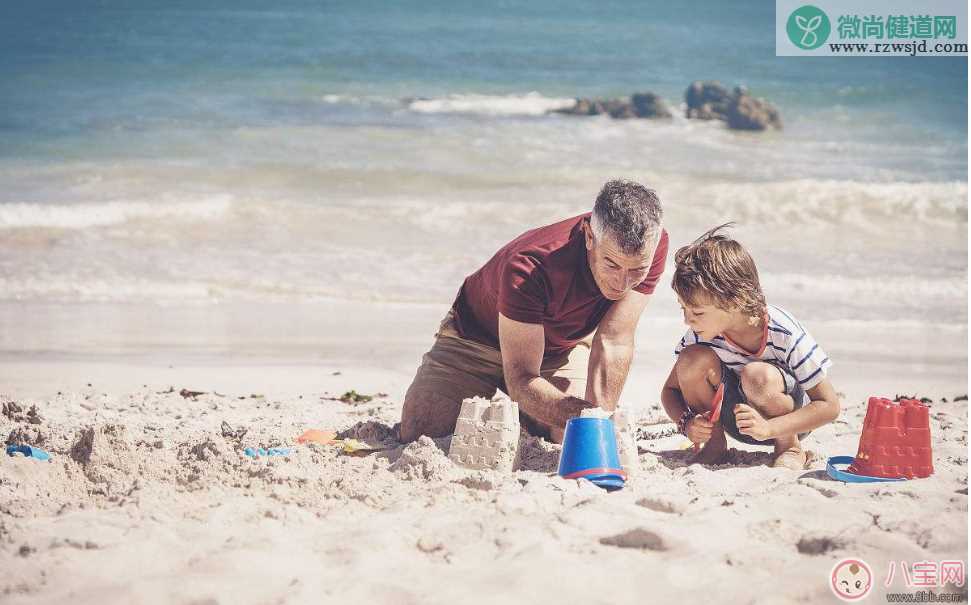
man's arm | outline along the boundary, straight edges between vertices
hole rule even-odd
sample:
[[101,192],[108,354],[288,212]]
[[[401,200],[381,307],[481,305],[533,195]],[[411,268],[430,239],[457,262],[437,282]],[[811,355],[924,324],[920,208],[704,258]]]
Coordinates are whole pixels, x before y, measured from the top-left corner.
[[634,351],[634,336],[639,319],[651,296],[632,290],[611,307],[600,323],[593,340],[589,364],[585,398],[589,401],[608,411],[614,410],[627,378]]
[[595,407],[586,401],[566,394],[541,376],[541,368],[545,345],[545,334],[542,324],[532,324],[515,321],[499,313],[499,339],[505,382],[510,391],[509,395],[518,402],[522,411],[533,418],[549,426],[562,428],[571,417],[579,416],[582,409]]

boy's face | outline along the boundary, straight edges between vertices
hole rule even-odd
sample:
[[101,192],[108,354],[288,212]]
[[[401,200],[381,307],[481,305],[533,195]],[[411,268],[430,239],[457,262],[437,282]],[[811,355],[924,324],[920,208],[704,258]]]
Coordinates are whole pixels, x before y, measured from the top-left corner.
[[687,304],[678,296],[679,303],[682,309],[685,324],[702,338],[709,340],[721,334],[732,325],[733,313],[719,308],[707,301],[697,301],[693,304]]

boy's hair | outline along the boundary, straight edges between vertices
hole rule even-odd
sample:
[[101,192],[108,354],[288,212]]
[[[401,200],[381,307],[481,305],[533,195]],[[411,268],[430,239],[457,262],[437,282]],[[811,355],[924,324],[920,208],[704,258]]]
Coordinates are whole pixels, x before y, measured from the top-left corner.
[[751,256],[740,243],[719,232],[734,225],[727,223],[710,230],[690,244],[679,249],[675,255],[675,271],[671,286],[685,304],[711,304],[723,310],[738,308],[748,316],[762,318],[766,311],[766,302],[761,288],[757,269]]

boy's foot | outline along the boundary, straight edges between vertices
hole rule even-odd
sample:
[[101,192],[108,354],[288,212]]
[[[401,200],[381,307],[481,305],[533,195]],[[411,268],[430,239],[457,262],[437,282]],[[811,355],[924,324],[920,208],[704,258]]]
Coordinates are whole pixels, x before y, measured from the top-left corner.
[[690,465],[696,463],[706,465],[721,464],[727,462],[728,450],[727,440],[724,431],[716,429],[712,431],[710,439],[693,458],[689,460]]
[[806,451],[797,446],[786,450],[776,455],[771,464],[771,468],[787,468],[793,470],[805,470],[809,468],[811,458]]

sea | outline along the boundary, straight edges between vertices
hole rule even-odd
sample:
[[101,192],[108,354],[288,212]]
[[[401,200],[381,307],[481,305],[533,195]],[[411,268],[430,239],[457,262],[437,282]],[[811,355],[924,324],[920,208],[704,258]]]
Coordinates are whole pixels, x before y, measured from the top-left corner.
[[[755,257],[768,300],[833,334],[852,334],[842,347],[865,346],[867,335],[909,330],[927,360],[941,347],[963,356],[967,342],[968,82],[967,57],[776,57],[773,2],[590,2],[535,0],[529,2],[215,1],[39,1],[5,5],[0,25],[0,352],[29,351],[39,309],[66,317],[98,308],[157,309],[249,304],[449,305],[462,280],[511,238],[528,229],[587,211],[606,179],[631,178],[658,191],[674,249],[726,221]],[[752,133],[684,117],[684,91],[696,79],[743,87],[779,108],[783,130]],[[555,114],[578,98],[615,98],[636,92],[656,92],[672,109],[672,119],[628,120]],[[680,322],[667,274],[652,312]],[[43,347],[69,350],[83,344],[53,335]]]

